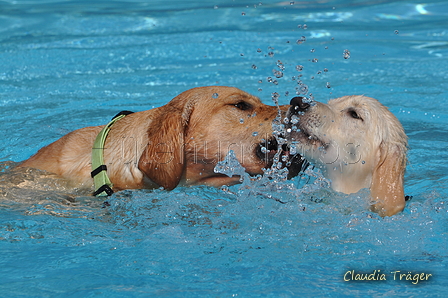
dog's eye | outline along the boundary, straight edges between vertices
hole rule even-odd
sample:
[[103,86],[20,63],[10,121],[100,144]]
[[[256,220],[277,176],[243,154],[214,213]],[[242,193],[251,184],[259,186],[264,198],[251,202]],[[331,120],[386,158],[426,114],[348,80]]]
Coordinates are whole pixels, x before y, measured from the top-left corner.
[[356,119],[363,120],[355,110],[349,110],[348,113],[352,118]]
[[236,104],[233,105],[240,110],[247,110],[251,108],[251,105],[243,101],[240,102],[239,102]]

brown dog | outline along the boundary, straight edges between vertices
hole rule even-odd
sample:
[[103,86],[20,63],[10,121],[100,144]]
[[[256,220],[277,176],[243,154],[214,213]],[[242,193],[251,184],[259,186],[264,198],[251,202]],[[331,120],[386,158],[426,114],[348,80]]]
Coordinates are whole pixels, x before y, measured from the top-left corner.
[[334,190],[346,193],[354,193],[363,188],[370,188],[372,199],[377,203],[372,206],[373,210],[384,216],[389,216],[401,211],[405,205],[405,199],[403,187],[403,178],[406,165],[407,137],[398,119],[385,107],[375,99],[363,96],[346,96],[330,100],[327,104],[316,102],[306,102],[300,97],[296,97],[291,100],[292,107],[288,113],[291,133],[289,137],[291,143],[295,145],[299,153],[322,169],[324,175],[331,180],[331,185]]
[[[269,167],[272,162],[272,154],[277,150],[275,141],[268,143],[273,140],[272,122],[279,113],[284,115],[289,106],[276,107],[265,105],[256,97],[232,87],[200,87],[183,92],[164,106],[150,110],[133,113],[116,122],[111,128],[104,146],[104,159],[107,166],[107,173],[114,186],[114,190],[127,189],[158,188],[172,189],[179,185],[205,184],[218,187],[238,183],[239,177],[231,177],[213,172],[218,161],[223,160],[232,149],[240,163],[250,175],[262,174],[262,168]],[[84,187],[92,187],[91,168],[92,147],[95,139],[104,126],[80,128],[68,134],[51,144],[39,150],[37,154],[22,163],[21,167],[32,167],[55,173]],[[297,158],[291,167],[291,176],[299,172],[303,161]],[[270,154],[264,154],[260,150],[263,146],[273,149]]]

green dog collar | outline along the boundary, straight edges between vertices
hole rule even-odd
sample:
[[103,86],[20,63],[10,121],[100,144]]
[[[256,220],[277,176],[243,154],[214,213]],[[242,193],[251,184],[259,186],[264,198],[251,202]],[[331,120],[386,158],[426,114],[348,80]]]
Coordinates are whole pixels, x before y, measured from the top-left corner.
[[113,194],[113,184],[110,180],[107,174],[107,167],[104,163],[104,145],[108,134],[113,124],[127,115],[133,113],[129,111],[121,111],[105,126],[97,136],[93,145],[92,150],[92,158],[91,156],[92,169],[91,176],[94,180],[95,193],[92,195],[101,197],[104,196],[109,196]]

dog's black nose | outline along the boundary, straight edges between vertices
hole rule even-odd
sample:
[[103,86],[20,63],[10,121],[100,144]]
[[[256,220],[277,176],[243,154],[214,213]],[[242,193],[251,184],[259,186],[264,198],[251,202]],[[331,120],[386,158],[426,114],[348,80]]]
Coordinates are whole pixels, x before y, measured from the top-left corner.
[[295,97],[291,99],[290,104],[291,105],[293,106],[293,110],[297,112],[303,112],[307,110],[310,106],[310,104],[306,102],[303,101],[304,97]]

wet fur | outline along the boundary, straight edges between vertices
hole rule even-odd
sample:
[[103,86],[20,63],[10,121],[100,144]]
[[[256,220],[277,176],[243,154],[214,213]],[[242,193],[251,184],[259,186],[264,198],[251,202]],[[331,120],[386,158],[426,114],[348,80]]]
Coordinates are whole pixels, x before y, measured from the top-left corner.
[[[217,162],[224,159],[229,150],[233,150],[237,158],[249,174],[262,174],[262,168],[269,166],[267,161],[262,159],[256,154],[257,146],[263,139],[267,140],[272,137],[272,122],[279,112],[277,107],[265,105],[258,98],[236,88],[215,86],[194,88],[184,92],[176,97],[167,104],[161,107],[128,115],[114,124],[106,140],[104,152],[105,163],[108,168],[108,174],[116,190],[164,187],[171,190],[178,185],[204,184],[218,187],[238,183],[239,177],[229,177],[213,172]],[[93,187],[93,180],[90,175],[92,146],[96,137],[104,126],[97,126],[78,129],[64,136],[60,139],[38,151],[34,156],[23,162],[20,166],[36,168],[57,174],[83,187]],[[280,109],[285,113],[288,107],[283,105]]]
[[383,216],[389,216],[401,211],[405,205],[405,199],[403,187],[403,178],[406,165],[407,137],[398,119],[384,106],[375,99],[363,96],[345,96],[340,98],[332,99],[327,104],[315,102],[305,111],[298,115],[299,121],[290,136],[290,142],[294,144],[300,149],[299,153],[322,169],[325,176],[331,180],[331,185],[334,190],[345,193],[355,193],[364,188],[370,188],[371,195],[374,202],[372,209]]

